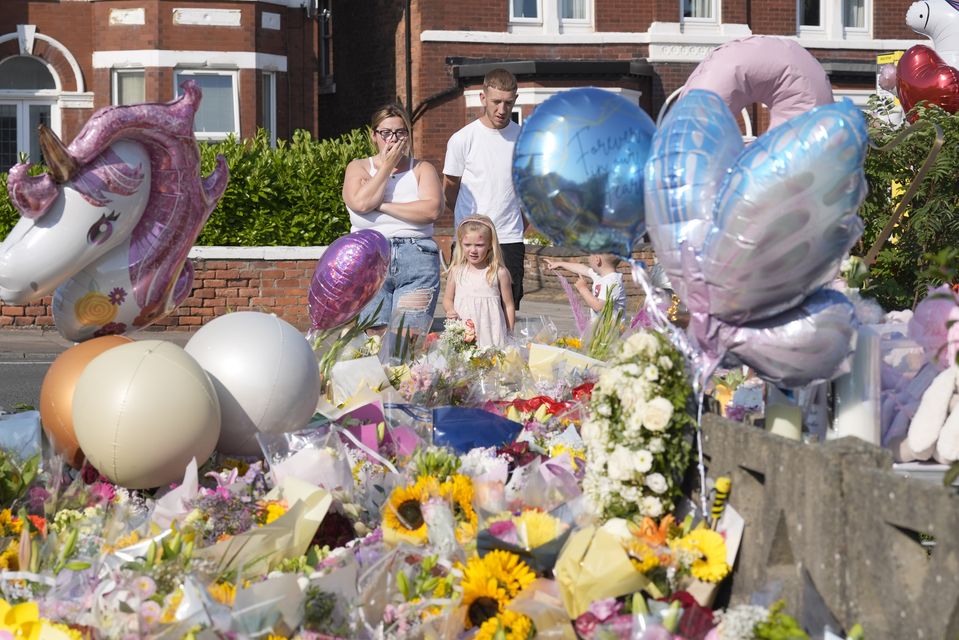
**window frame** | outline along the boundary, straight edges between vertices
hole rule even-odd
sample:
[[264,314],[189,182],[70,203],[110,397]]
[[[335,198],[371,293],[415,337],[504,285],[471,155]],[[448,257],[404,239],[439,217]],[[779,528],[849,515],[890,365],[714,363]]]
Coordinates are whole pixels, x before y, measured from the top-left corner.
[[582,18],[560,18],[560,0],[537,0],[538,18],[514,18],[512,14],[512,0],[509,1],[507,32],[516,33],[543,35],[556,35],[572,33],[593,33],[595,29],[595,6],[596,0],[585,0],[585,10],[586,16]]
[[[519,17],[515,16],[513,11],[514,7],[514,0],[507,0],[508,4],[508,24],[525,26],[540,25],[544,24],[543,8],[543,0],[536,0],[537,12],[537,17],[533,18]],[[547,2],[559,1],[557,0],[545,0]]]
[[111,104],[115,106],[123,104],[138,104],[136,103],[121,103],[118,101],[119,95],[119,78],[123,75],[131,75],[138,74],[144,79],[144,94],[143,101],[146,102],[146,71],[145,67],[125,67],[123,68],[113,68],[111,71]]
[[233,96],[233,115],[234,131],[210,132],[194,131],[194,135],[197,140],[212,141],[223,141],[231,134],[241,137],[239,103],[240,99],[239,76],[239,69],[216,69],[181,67],[173,68],[174,94],[178,98],[181,94],[180,84],[184,81],[184,76],[226,76],[232,78]]
[[874,0],[864,0],[864,27],[847,27],[844,23],[846,0],[837,3],[827,0],[819,0],[820,12],[820,26],[802,25],[800,21],[802,0],[796,0],[796,33],[801,38],[809,38],[819,40],[832,40],[836,41],[855,40],[868,40],[872,38],[873,28],[873,22]]
[[685,31],[700,31],[710,33],[716,33],[723,21],[723,5],[722,0],[708,0],[711,8],[713,17],[709,18],[688,18],[684,16],[686,0],[679,0],[679,21],[680,27]]
[[574,30],[580,30],[587,29],[592,30],[593,24],[594,0],[585,0],[585,18],[563,18],[560,14],[560,3],[563,0],[556,0],[556,8],[557,18],[559,22],[561,32],[571,27]]
[[[261,96],[261,107],[264,111],[263,118],[263,126],[268,132],[270,145],[275,149],[277,138],[276,124],[277,116],[277,76],[276,72],[269,70],[261,70],[260,73],[262,95]],[[271,103],[268,115],[266,112],[266,88],[269,84],[270,90],[270,101]]]
[[844,39],[868,39],[872,37],[872,30],[873,0],[863,0],[864,22],[863,27],[850,27],[845,24],[845,11],[846,5],[849,0],[842,0],[839,11],[840,13],[839,19],[841,26]]

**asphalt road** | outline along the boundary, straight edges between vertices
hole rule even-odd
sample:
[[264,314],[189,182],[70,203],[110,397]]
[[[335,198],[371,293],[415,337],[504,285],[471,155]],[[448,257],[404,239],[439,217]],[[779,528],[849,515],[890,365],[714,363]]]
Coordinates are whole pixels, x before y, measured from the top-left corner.
[[45,354],[41,357],[33,356],[28,359],[13,360],[0,358],[0,408],[10,411],[19,405],[28,405],[35,408],[39,405],[40,389],[46,372],[55,356],[51,354],[48,358]]

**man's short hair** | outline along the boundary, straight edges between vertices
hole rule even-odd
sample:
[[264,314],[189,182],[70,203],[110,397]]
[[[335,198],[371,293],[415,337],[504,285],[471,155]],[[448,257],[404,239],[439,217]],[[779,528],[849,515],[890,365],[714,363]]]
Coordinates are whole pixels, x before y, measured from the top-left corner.
[[509,92],[514,92],[517,88],[517,82],[515,76],[509,71],[503,68],[497,68],[490,71],[485,75],[483,84],[484,90],[493,89]]

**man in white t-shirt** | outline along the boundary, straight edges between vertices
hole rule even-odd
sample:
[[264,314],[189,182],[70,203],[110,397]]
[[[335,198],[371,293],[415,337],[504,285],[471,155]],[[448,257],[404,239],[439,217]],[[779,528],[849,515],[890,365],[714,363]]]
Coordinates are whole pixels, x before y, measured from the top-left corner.
[[512,153],[521,127],[511,120],[512,109],[517,97],[517,84],[514,75],[505,69],[495,69],[486,74],[480,100],[484,109],[482,116],[454,133],[449,139],[443,172],[446,203],[453,210],[456,227],[467,216],[478,214],[488,216],[494,223],[505,263],[512,279],[513,300],[518,310],[523,292],[523,279],[525,252],[523,237],[525,226],[518,197],[512,184]]

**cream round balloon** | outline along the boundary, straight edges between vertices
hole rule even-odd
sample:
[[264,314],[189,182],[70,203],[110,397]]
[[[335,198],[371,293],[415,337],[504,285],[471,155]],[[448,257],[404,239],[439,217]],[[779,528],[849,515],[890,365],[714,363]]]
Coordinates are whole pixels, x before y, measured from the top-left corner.
[[312,349],[303,335],[292,325],[272,314],[243,311],[220,316],[199,329],[186,344],[185,349],[209,375],[219,397],[222,418],[218,452],[232,455],[257,455],[261,452],[256,437],[257,432],[274,433],[288,432],[303,428],[314,414],[320,394],[318,366]]
[[74,430],[81,448],[90,464],[116,484],[131,489],[143,489],[161,486],[180,480],[187,465],[194,458],[201,464],[213,453],[220,431],[220,411],[217,396],[212,383],[198,363],[176,344],[159,340],[145,340],[115,347],[94,358],[86,367],[77,382],[73,399],[73,416]]

